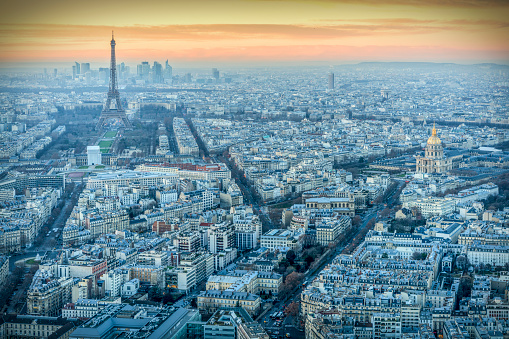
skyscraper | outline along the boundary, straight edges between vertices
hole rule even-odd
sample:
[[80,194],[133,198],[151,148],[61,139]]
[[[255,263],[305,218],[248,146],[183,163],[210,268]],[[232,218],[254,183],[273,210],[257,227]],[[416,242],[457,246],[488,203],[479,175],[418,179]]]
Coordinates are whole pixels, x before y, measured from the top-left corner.
[[169,64],[167,59],[165,63],[164,78],[170,80],[172,79],[172,68]]
[[162,65],[160,63],[156,62],[154,62],[152,70],[153,83],[161,83],[163,79],[162,69]]
[[81,73],[80,64],[77,62],[76,61],[74,66],[72,66],[73,75],[73,79],[77,78]]
[[81,66],[81,70],[80,74],[87,74],[85,73],[90,72],[90,63],[82,63]]
[[333,90],[335,86],[334,73],[332,72],[330,72],[328,76],[328,88],[329,90]]
[[220,74],[218,69],[217,68],[213,68],[212,71],[212,75],[213,77],[216,81],[220,79],[219,78]]
[[145,61],[138,65],[137,68],[137,74],[139,78],[146,80],[148,80],[150,71],[150,66],[149,62]]

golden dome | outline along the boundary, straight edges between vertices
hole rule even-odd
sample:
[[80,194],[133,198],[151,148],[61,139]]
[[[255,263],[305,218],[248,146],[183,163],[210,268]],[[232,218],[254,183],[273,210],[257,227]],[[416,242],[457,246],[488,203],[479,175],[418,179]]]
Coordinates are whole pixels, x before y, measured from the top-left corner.
[[428,145],[432,145],[441,144],[441,140],[440,139],[437,135],[436,129],[435,126],[435,122],[432,131],[432,136],[430,137],[429,138],[427,142]]

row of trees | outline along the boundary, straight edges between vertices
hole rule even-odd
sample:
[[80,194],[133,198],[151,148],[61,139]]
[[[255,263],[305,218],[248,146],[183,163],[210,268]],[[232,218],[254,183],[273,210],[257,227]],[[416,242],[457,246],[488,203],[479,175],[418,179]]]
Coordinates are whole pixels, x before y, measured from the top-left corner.
[[119,139],[118,139],[114,145],[116,147],[116,151],[119,155],[126,149],[131,147],[135,147],[141,150],[143,152],[136,154],[139,157],[154,153],[158,141],[155,137],[158,129],[158,124],[154,122],[155,123],[142,123],[138,121],[133,124],[134,126],[133,130],[125,130],[123,136]]
[[152,286],[148,291],[148,299],[151,301],[157,302],[161,302],[166,305],[166,304],[170,303],[172,304],[181,298],[184,295],[181,293],[176,293],[167,288],[163,289],[160,288],[156,286]]
[[[32,265],[26,274],[23,267],[16,266],[11,274],[7,276],[6,280],[0,289],[0,303],[4,308],[10,306],[8,305],[16,306],[17,302],[24,301],[24,291],[28,288],[32,281],[33,277],[35,273],[38,269],[38,265]],[[15,296],[12,295],[16,287],[18,287],[18,294]]]
[[286,257],[280,262],[278,267],[276,268],[276,272],[285,276],[290,274],[293,272],[303,273],[313,266],[318,258],[320,258],[325,251],[325,247],[321,245],[314,245],[310,246],[305,246],[301,252],[297,255],[294,250],[290,250],[286,253]]
[[302,285],[305,276],[303,273],[299,273],[294,271],[286,276],[282,285],[281,286],[279,294],[279,299],[282,300],[284,299],[293,293],[295,289]]
[[16,286],[21,282],[23,275],[24,270],[20,267],[16,267],[13,272],[13,273],[7,276],[6,281],[2,286],[0,290],[0,303],[3,307],[7,307],[10,302],[10,299],[13,293]]
[[388,187],[385,191],[383,195],[379,196],[374,202],[378,204],[388,201],[392,195],[393,194],[394,194],[398,186],[398,183],[395,181],[393,181]]
[[350,245],[346,246],[342,252],[344,254],[351,254],[364,239],[369,230],[373,230],[376,221],[376,217],[372,217],[366,224],[362,229],[349,244]]
[[[63,213],[63,220],[67,220],[72,211],[74,205],[76,205],[79,198],[79,192],[73,195],[72,193],[74,192],[76,187],[74,183],[70,183],[66,185],[66,187],[63,196],[60,200],[57,206],[53,209],[49,218],[47,222],[43,226],[41,230],[34,241],[35,248],[39,247],[44,243],[46,239],[46,235],[52,227],[57,226],[55,223],[58,217]],[[56,245],[56,241],[53,237],[48,243],[48,247],[53,247]],[[66,209],[62,210],[65,205],[65,202],[67,199],[71,200]]]

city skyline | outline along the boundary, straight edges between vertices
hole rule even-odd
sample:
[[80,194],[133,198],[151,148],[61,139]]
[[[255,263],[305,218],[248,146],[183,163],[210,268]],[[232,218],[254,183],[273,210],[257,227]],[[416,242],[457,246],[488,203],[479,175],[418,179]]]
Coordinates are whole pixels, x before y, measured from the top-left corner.
[[[129,3],[40,4],[27,2],[24,11],[10,4],[2,22],[13,22],[0,36],[0,108],[0,338],[67,339],[99,338],[238,339],[428,339],[509,339],[509,65],[506,56],[506,0],[481,2],[450,0],[411,1],[411,7],[398,0],[380,6],[373,0],[360,3],[253,0],[165,5],[148,1],[135,16]],[[341,50],[348,41],[356,46]]]
[[175,63],[205,64],[209,62],[246,63],[264,63],[292,61],[296,63],[313,61],[343,63],[367,61],[409,61],[479,63],[485,62],[506,63],[509,59],[509,44],[506,38],[509,32],[509,4],[503,1],[447,1],[443,3],[436,1],[385,1],[383,5],[373,1],[268,1],[247,0],[238,2],[224,1],[194,1],[183,3],[152,1],[145,3],[146,10],[140,10],[139,6],[117,2],[103,4],[93,1],[86,6],[55,3],[42,5],[35,2],[21,8],[15,3],[6,4],[0,22],[2,28],[0,64],[25,63],[86,61],[103,63],[108,60],[108,50],[104,47],[106,38],[113,28],[119,42],[118,49],[119,60],[134,63],[144,60],[170,60]]

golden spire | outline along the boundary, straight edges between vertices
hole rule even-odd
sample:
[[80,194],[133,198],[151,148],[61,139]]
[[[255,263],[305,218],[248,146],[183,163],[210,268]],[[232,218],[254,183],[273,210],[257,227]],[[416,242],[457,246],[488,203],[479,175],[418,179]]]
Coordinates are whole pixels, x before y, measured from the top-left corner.
[[441,144],[441,140],[438,138],[436,128],[434,123],[432,131],[432,136],[430,136],[427,143],[429,144],[427,145],[434,144]]

